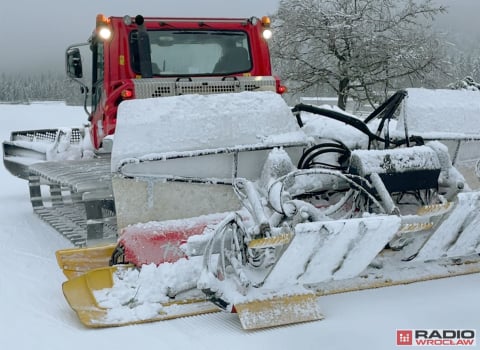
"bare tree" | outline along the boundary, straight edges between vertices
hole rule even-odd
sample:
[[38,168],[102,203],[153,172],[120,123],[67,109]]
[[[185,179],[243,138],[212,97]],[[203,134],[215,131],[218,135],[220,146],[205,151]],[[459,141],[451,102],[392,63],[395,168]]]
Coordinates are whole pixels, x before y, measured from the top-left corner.
[[431,0],[281,0],[278,11],[274,17],[275,36],[272,46],[272,52],[276,66],[283,79],[288,81],[293,92],[305,91],[319,84],[326,84],[338,94],[338,107],[345,109],[347,98],[351,97],[358,100],[367,100],[373,104],[379,91],[386,93],[393,88],[393,84],[396,79],[410,77],[421,78],[423,74],[439,66],[442,57],[440,42],[430,28],[431,23],[436,15],[445,11],[445,7],[433,5]]

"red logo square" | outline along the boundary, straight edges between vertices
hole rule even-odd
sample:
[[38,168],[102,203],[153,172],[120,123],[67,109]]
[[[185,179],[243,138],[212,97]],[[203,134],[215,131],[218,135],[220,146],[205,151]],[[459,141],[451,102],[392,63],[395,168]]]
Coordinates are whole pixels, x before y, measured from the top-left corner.
[[413,343],[413,331],[411,330],[397,330],[397,334],[396,339],[397,346],[400,345],[407,345],[411,346]]

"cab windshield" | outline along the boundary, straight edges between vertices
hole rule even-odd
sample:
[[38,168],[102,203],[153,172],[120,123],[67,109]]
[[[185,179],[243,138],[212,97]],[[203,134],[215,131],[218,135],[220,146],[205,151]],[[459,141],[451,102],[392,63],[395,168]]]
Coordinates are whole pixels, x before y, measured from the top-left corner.
[[[152,72],[154,76],[184,76],[207,75],[226,75],[247,72],[252,69],[248,39],[246,33],[241,31],[212,31],[204,30],[200,31],[186,30],[158,30],[148,32],[150,43],[150,51],[152,66]],[[130,39],[132,58],[132,68],[136,73],[140,72],[138,56],[137,32],[132,32]]]

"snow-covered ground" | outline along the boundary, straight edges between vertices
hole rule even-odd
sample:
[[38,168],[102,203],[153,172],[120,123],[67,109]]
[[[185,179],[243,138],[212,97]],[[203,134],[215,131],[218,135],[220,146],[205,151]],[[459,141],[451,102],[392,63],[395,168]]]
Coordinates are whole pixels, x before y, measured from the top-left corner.
[[[211,314],[160,322],[116,328],[98,329],[88,329],[82,326],[62,295],[61,285],[65,278],[57,266],[54,254],[56,250],[72,245],[33,214],[29,203],[27,183],[10,175],[4,168],[0,166],[1,189],[0,196],[0,249],[0,267],[0,349],[30,349],[61,350],[118,348],[153,349],[324,349],[396,349],[396,329],[475,329],[480,332],[480,274],[471,275],[394,287],[321,297],[318,304],[326,318],[321,321],[257,331],[243,331],[236,315],[223,313]],[[0,105],[1,140],[8,139],[10,131],[61,126],[79,126],[87,119],[81,107],[67,107],[60,103],[37,103],[28,106],[20,105]]]

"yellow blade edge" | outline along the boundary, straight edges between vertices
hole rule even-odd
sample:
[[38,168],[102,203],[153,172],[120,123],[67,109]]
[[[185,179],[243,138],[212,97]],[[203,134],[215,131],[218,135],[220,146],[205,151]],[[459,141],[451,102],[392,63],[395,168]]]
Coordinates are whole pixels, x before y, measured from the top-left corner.
[[402,224],[398,232],[399,233],[411,233],[429,230],[435,225],[431,222],[426,222],[424,223],[414,223]]
[[286,296],[276,297],[266,300],[255,300],[247,303],[235,304],[235,309],[239,316],[242,327],[247,330],[258,329],[291,324],[319,320],[325,318],[320,312],[317,302],[317,298],[315,294],[309,293],[307,294],[298,294]]
[[126,320],[112,320],[108,318],[109,309],[101,307],[98,303],[93,292],[103,289],[113,287],[113,276],[116,270],[120,268],[124,269],[135,268],[132,264],[95,269],[63,283],[62,287],[64,295],[69,305],[76,313],[81,323],[87,327],[94,328],[113,327],[152,322],[216,312],[221,310],[210,302],[203,299],[193,299],[173,300],[163,304],[162,305],[164,311],[159,313],[155,316],[144,319]]
[[62,270],[65,276],[69,279],[74,278],[90,270],[102,267],[108,267],[110,259],[117,244],[110,244],[101,246],[84,248],[75,248],[59,250],[55,252],[58,265]]
[[257,249],[271,247],[288,244],[292,239],[294,234],[290,233],[285,233],[277,236],[262,238],[255,239],[249,242],[247,247],[251,249],[255,248]]
[[427,205],[420,207],[417,211],[417,215],[421,216],[428,215],[440,215],[445,213],[449,211],[453,206],[453,202],[445,202],[447,203],[437,204]]

